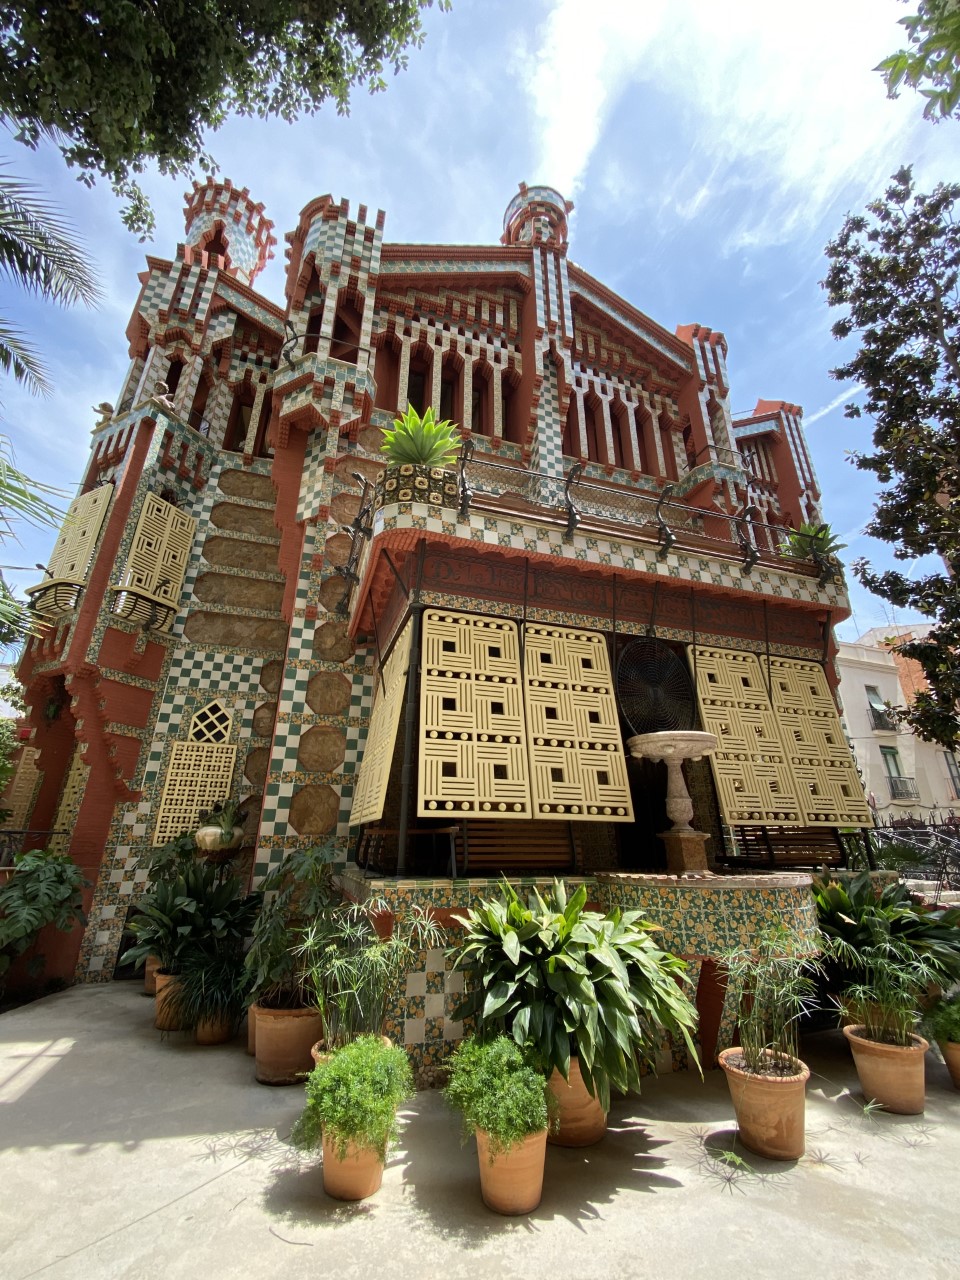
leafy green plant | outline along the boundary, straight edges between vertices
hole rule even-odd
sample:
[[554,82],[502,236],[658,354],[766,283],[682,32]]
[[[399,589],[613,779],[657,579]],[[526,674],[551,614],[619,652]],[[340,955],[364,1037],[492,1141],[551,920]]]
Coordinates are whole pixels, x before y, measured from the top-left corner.
[[945,988],[960,977],[960,908],[931,908],[915,902],[901,883],[891,883],[879,890],[867,871],[844,882],[825,877],[815,879],[813,886],[820,930],[829,944],[825,956],[826,989],[834,994],[866,978],[868,959],[888,942],[910,961],[922,961],[929,967],[932,982]]
[[270,1008],[296,1008],[312,1002],[315,997],[304,958],[299,952],[302,935],[312,922],[341,901],[333,880],[334,846],[329,844],[292,851],[263,882],[264,902],[253,928],[252,941],[246,956],[250,999]]
[[200,826],[215,826],[220,828],[220,845],[226,845],[232,840],[235,827],[243,825],[243,817],[239,802],[229,798],[221,802],[214,804],[210,810],[200,810],[198,817]]
[[924,1015],[923,1026],[933,1040],[942,1042],[960,1043],[960,989],[950,995],[941,997]]
[[817,555],[827,558],[836,558],[838,552],[846,546],[832,531],[829,524],[802,523],[797,529],[787,529],[781,545],[782,554],[801,559],[810,559]]
[[319,1146],[325,1133],[332,1140],[338,1158],[346,1158],[348,1143],[361,1149],[375,1151],[384,1160],[388,1144],[396,1139],[399,1127],[397,1110],[413,1093],[412,1071],[405,1050],[388,1045],[378,1036],[362,1036],[336,1051],[327,1062],[320,1063],[307,1078],[305,1106],[291,1133],[291,1142],[303,1150],[313,1150]]
[[657,927],[643,923],[638,912],[615,909],[605,915],[585,910],[586,890],[582,885],[568,901],[564,883],[556,881],[545,899],[534,889],[525,908],[514,889],[504,880],[499,902],[484,901],[461,917],[465,938],[452,953],[456,967],[470,972],[470,988],[454,1017],[476,1017],[480,1038],[506,1033],[521,1047],[530,1046],[546,1074],[556,1069],[568,1080],[571,1052],[577,1053],[586,1087],[608,1111],[611,1085],[624,1092],[639,1090],[641,1065],[654,1066],[664,1031],[684,1041],[692,1061],[700,1066],[691,1035],[698,1015],[681,988],[686,968],[683,961],[657,947],[649,934]]
[[[882,1043],[904,1046],[911,1045],[921,1015],[920,996],[936,983],[939,971],[926,956],[919,954],[905,943],[889,936],[857,951],[856,960],[863,977],[844,988],[838,1003],[855,1025],[863,1025],[865,1038]],[[833,945],[843,959],[845,944],[835,941]]]
[[221,946],[211,953],[206,951],[189,951],[182,960],[175,982],[168,988],[166,1007],[174,1022],[185,1030],[192,1030],[201,1022],[228,1022],[236,1029],[245,1007],[248,981],[242,949],[238,946]]
[[480,1130],[487,1134],[491,1156],[507,1152],[531,1134],[540,1132],[548,1127],[550,1094],[543,1073],[530,1065],[518,1045],[505,1035],[484,1041],[471,1037],[461,1042],[449,1060],[450,1076],[444,1093],[447,1101],[461,1113],[465,1134],[469,1136]]
[[183,832],[177,837],[156,849],[148,857],[145,864],[149,883],[153,885],[175,881],[185,873],[195,862],[198,850],[192,833]]
[[87,885],[81,870],[67,855],[41,849],[18,853],[14,859],[14,872],[6,882],[0,885],[0,983],[16,958],[28,949],[42,928],[51,924],[60,930],[69,931],[76,923],[86,924],[82,907],[82,889]]
[[362,904],[343,904],[326,909],[302,930],[295,952],[306,974],[321,1011],[326,1048],[334,1049],[365,1033],[381,1034],[388,998],[422,950],[444,945],[444,931],[419,904],[394,918],[390,934],[382,937],[377,929],[377,917],[387,906],[376,900]]
[[207,863],[195,863],[174,880],[161,882],[138,903],[140,914],[130,921],[128,927],[138,940],[121,956],[121,963],[133,962],[139,966],[151,955],[158,956],[161,972],[178,973],[188,956],[197,952],[210,954],[219,950],[240,949],[252,927],[262,902],[261,892],[241,896],[241,882],[236,875],[224,876],[219,869]]
[[448,420],[436,421],[432,408],[427,408],[422,419],[414,407],[409,405],[404,415],[395,419],[393,429],[384,429],[381,452],[388,458],[389,465],[410,464],[441,467],[452,464],[458,453],[460,442],[455,424]]
[[735,950],[724,957],[729,989],[735,999],[738,1012],[739,1036],[744,1070],[761,1075],[793,1075],[796,1071],[799,1057],[797,1033],[798,1020],[816,1005],[817,989],[814,977],[819,965],[799,943],[796,934],[783,924],[766,929],[759,937],[755,947]]

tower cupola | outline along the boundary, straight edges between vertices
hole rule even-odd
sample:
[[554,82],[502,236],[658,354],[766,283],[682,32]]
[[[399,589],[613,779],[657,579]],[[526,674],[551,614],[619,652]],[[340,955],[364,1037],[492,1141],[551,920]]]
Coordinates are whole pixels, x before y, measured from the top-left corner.
[[502,243],[511,246],[542,244],[566,253],[568,232],[567,214],[573,210],[574,205],[553,188],[543,185],[529,187],[521,182],[518,194],[511,200],[504,213]]
[[236,189],[228,178],[222,181],[209,177],[204,184],[194,182],[192,192],[185,193],[186,246],[194,256],[201,254],[208,256],[208,265],[218,265],[228,274],[249,285],[272,257],[276,239],[272,233],[273,223],[265,217],[263,203],[253,203],[247,188]]

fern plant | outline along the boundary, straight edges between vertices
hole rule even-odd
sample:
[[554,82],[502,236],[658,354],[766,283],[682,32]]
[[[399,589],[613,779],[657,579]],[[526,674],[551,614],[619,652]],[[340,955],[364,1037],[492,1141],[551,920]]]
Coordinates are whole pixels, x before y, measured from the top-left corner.
[[448,420],[436,420],[432,408],[427,408],[422,418],[413,406],[408,406],[404,416],[395,419],[393,429],[384,429],[382,451],[391,466],[409,464],[442,467],[450,465],[455,461],[460,445],[456,425]]
[[85,923],[81,892],[86,883],[81,870],[68,856],[41,849],[18,853],[14,859],[14,873],[0,888],[0,984],[15,959],[27,950],[43,927],[49,924],[67,932],[77,923]]
[[480,1130],[486,1133],[491,1157],[507,1152],[532,1134],[541,1132],[548,1127],[550,1094],[543,1073],[532,1067],[514,1041],[505,1036],[498,1036],[485,1042],[472,1038],[463,1040],[449,1060],[450,1076],[444,1094],[447,1101],[461,1113],[466,1137]]

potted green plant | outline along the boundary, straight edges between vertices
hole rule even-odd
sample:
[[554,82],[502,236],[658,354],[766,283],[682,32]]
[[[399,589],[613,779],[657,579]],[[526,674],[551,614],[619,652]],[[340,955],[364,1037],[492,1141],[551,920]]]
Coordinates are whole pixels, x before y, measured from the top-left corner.
[[184,957],[167,1002],[172,1018],[182,1030],[193,1030],[197,1045],[211,1045],[225,1043],[235,1036],[245,1007],[247,974],[242,951],[234,946],[209,952],[199,950],[190,952]]
[[333,879],[335,849],[329,844],[291,852],[262,883],[266,899],[252,930],[252,940],[245,959],[249,978],[249,1041],[256,1059],[256,1079],[263,1084],[296,1084],[312,1066],[311,1047],[323,1036],[323,1025],[316,992],[300,947],[305,929],[340,901]]
[[379,1036],[361,1036],[335,1052],[328,1061],[318,1064],[307,1078],[305,1106],[291,1134],[291,1141],[304,1151],[322,1147],[324,1189],[332,1198],[358,1201],[376,1193],[381,1184],[388,1144],[396,1138],[399,1127],[397,1110],[412,1094],[412,1071],[404,1049],[386,1044]]
[[642,1067],[656,1068],[656,1058],[666,1033],[684,1042],[691,1061],[700,1068],[692,1037],[698,1015],[681,988],[686,968],[683,961],[657,947],[638,912],[613,909],[605,915],[586,910],[587,892],[583,885],[568,900],[564,884],[557,880],[545,898],[534,888],[525,907],[507,881],[502,882],[500,901],[485,901],[458,918],[465,929],[461,944],[453,950],[454,966],[468,972],[469,987],[454,1017],[474,1017],[482,1037],[504,1032],[522,1047],[531,1046],[557,1097],[559,1124],[549,1139],[562,1145],[587,1146],[604,1136],[611,1086],[623,1092],[639,1090]]
[[924,1029],[937,1042],[955,1087],[960,1089],[960,989],[951,994],[940,998],[932,1008],[928,1010],[924,1018]]
[[780,925],[762,932],[754,948],[737,949],[724,957],[728,988],[737,1006],[740,1044],[720,1052],[719,1063],[725,1074],[737,1117],[740,1138],[746,1148],[770,1159],[797,1160],[805,1153],[805,1088],[811,1072],[798,1056],[797,1023],[816,1000],[816,962],[787,927]]
[[[179,835],[151,852],[145,861],[148,883],[151,887],[163,882],[173,882],[196,861],[197,848],[193,833],[185,831]],[[150,954],[144,961],[144,993],[151,996],[156,996],[156,974],[161,965],[160,957]]]
[[411,405],[402,416],[394,419],[393,429],[384,429],[381,450],[388,460],[383,482],[385,500],[399,502],[420,501],[455,507],[458,502],[457,476],[446,469],[453,464],[460,446],[460,439],[456,425],[448,420],[436,421],[432,408],[427,408],[422,418]]
[[531,1213],[541,1201],[549,1115],[546,1082],[542,1072],[530,1065],[517,1043],[502,1034],[484,1042],[470,1037],[461,1042],[449,1061],[449,1081],[444,1092],[447,1100],[461,1113],[465,1134],[476,1135],[482,1198],[489,1208],[504,1215]]
[[838,1003],[852,1017],[852,1024],[842,1027],[853,1056],[864,1097],[897,1114],[921,1114],[925,1104],[924,1056],[930,1044],[916,1031],[921,1016],[920,997],[935,980],[936,970],[926,958],[888,936],[858,950],[857,962],[862,968],[863,978],[845,988]]
[[323,1048],[329,1053],[362,1034],[381,1034],[389,1000],[421,951],[443,946],[446,934],[428,911],[418,905],[389,919],[386,904],[376,899],[363,903],[344,903],[324,909],[301,933],[297,954],[319,1007],[323,1023]]
[[243,819],[239,802],[229,798],[216,804],[209,810],[201,810],[199,814],[199,825],[194,835],[197,848],[209,855],[218,855],[222,857],[240,847],[244,836]]
[[[82,889],[87,885],[81,870],[67,855],[41,849],[21,852],[14,856],[12,874],[0,884],[0,992],[4,988],[6,977],[14,961],[32,947],[46,925],[68,932],[77,924],[86,923],[82,907]],[[43,957],[36,957],[30,968],[35,971],[43,966]]]

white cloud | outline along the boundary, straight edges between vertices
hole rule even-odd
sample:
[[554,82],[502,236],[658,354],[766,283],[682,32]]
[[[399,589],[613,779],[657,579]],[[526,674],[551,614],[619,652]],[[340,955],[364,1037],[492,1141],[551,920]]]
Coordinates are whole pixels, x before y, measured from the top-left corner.
[[812,425],[836,410],[840,406],[850,402],[863,392],[864,388],[858,384],[841,392],[826,405],[804,417],[804,427],[808,429]]

